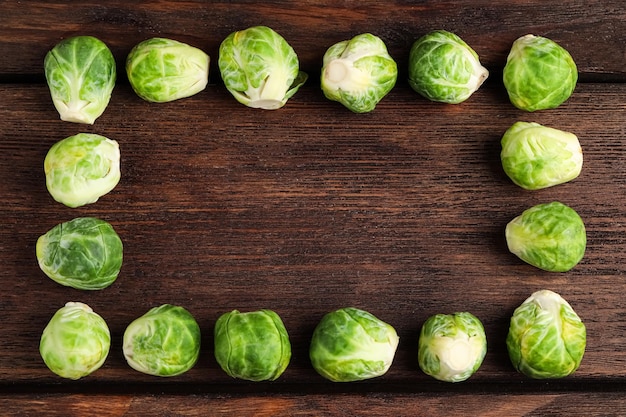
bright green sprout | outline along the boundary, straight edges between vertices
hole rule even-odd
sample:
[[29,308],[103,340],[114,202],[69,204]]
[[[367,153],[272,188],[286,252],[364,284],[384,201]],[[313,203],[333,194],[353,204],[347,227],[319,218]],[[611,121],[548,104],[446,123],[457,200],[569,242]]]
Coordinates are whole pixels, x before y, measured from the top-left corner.
[[195,319],[184,307],[165,304],[151,309],[146,313],[129,324],[124,332],[123,341],[123,352],[129,366],[138,371],[152,376],[167,377],[180,375],[186,372],[195,365],[199,357],[201,338],[200,328]]
[[418,345],[418,359],[419,365],[423,372],[439,380],[447,382],[456,382],[465,381],[476,372],[482,363],[487,351],[487,341],[483,326],[479,319],[467,311],[450,314],[439,314],[429,317],[422,327]]
[[586,347],[586,328],[580,318],[572,308],[569,303],[558,294],[548,290],[542,290],[534,293],[517,308],[511,318],[509,331],[506,341],[507,347],[511,361],[516,370],[532,378],[538,379],[559,378],[565,377],[576,371],[580,366]]
[[113,56],[107,45],[95,37],[87,36],[77,36],[61,41],[46,54],[44,61],[45,75],[54,105],[62,120],[76,123],[93,124],[98,117],[102,115],[108,104],[116,81],[116,64]]
[[325,315],[315,329],[311,341],[309,354],[312,365],[319,374],[333,382],[347,382],[363,380],[384,375],[392,364],[399,341],[396,331],[393,327],[377,318],[368,312],[356,308],[348,307],[331,312]]
[[164,38],[152,38],[141,42],[132,49],[127,57],[126,64],[126,70],[129,81],[136,94],[146,101],[159,103],[168,102],[192,96],[204,90],[208,82],[209,66],[210,57],[200,49],[178,41]]
[[307,78],[307,74],[299,70],[299,62],[296,53],[283,37],[269,27],[263,26],[257,26],[231,33],[220,45],[218,64],[224,84],[237,101],[249,107],[266,109],[271,110],[283,107],[289,98],[294,95]]
[[58,310],[53,316],[43,331],[40,342],[40,354],[46,365],[52,372],[64,378],[76,380],[86,376],[100,368],[106,360],[110,347],[110,333],[107,325],[103,318],[94,312],[88,305],[78,302],[68,302],[65,306]]
[[507,244],[510,251],[529,264],[541,269],[552,272],[567,272],[580,262],[584,255],[586,247],[586,230],[582,219],[575,210],[559,202],[552,202],[537,205],[526,210],[507,224],[505,232]]
[[583,161],[583,154],[577,136],[571,133],[529,122],[515,122],[504,134],[501,141],[502,148],[501,155],[501,160],[504,171],[514,183],[527,190],[535,190],[549,187],[567,182],[578,177],[582,169]]
[[503,71],[503,81],[511,102],[517,108],[530,112],[540,110],[556,108],[568,99],[574,91],[578,77],[577,67],[569,52],[552,40],[530,34],[519,38],[513,43]]
[[444,30],[436,30],[423,36],[413,44],[409,54],[409,84],[416,92],[433,101],[455,104],[465,101],[478,89],[489,76],[488,70],[481,65],[477,53],[455,34]]
[[330,47],[324,55],[321,77],[321,87],[323,92],[328,99],[339,102],[355,113],[371,112],[378,103],[395,85],[397,78],[397,65],[388,52],[385,44],[379,37],[366,33],[354,37],[350,40],[340,42]]
[[46,185],[49,192],[56,201],[73,208],[96,202],[102,196],[113,190],[120,180],[120,152],[118,142],[96,134],[80,133],[55,143],[49,150],[44,161],[44,171],[46,178]]
[[243,313],[235,310],[220,316],[216,323],[214,333],[215,357],[222,369],[231,377],[254,381],[275,380],[286,370],[291,358],[291,347],[287,331],[280,317],[274,312],[270,310],[262,310]]
[[57,225],[38,238],[36,245],[36,254],[40,268],[49,278],[62,285],[83,290],[99,290],[110,286],[117,278],[122,265],[123,253],[123,247],[121,239],[110,224],[102,220],[91,217],[81,217]]

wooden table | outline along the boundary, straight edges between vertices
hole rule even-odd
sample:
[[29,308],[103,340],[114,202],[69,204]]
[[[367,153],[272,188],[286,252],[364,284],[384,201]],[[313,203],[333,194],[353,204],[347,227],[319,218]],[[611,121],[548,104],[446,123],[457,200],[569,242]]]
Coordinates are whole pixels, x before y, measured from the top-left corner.
[[[623,0],[503,1],[285,1],[163,2],[114,0],[102,2],[1,1],[0,7],[0,273],[3,289],[0,298],[0,414],[21,416],[322,416],[326,415],[393,416],[623,416],[626,369],[626,8]],[[570,302],[588,327],[588,345],[582,364],[576,374],[560,380],[535,381],[516,373],[509,361],[504,343],[512,311],[535,290],[547,288],[558,292]],[[219,44],[230,32],[260,24],[274,28],[292,44],[311,79],[282,109],[273,111],[252,110],[236,102],[222,85],[216,63]],[[328,383],[309,365],[308,344],[314,326],[325,313],[349,305],[367,310],[396,327],[401,339],[393,366],[385,376],[357,383]],[[39,270],[34,253],[36,238],[58,223],[89,214],[111,222],[125,242],[125,257],[121,275],[111,287],[93,293],[56,285]],[[120,76],[109,107],[92,127],[59,121],[43,76],[43,56],[61,38],[84,34],[95,35],[108,44],[116,57]],[[218,316],[233,309],[246,310],[271,308],[282,316],[294,346],[292,362],[281,378],[271,383],[250,383],[229,378],[213,359],[213,325]],[[383,37],[401,70],[397,85],[372,113],[357,115],[323,97],[318,84],[322,53],[332,44],[367,31]],[[42,160],[52,143],[79,132],[99,133],[120,142],[123,178],[115,190],[92,205],[71,209],[53,201],[45,187]],[[196,317],[203,332],[201,358],[191,372],[167,379],[143,375],[126,365],[120,343],[126,325],[152,307],[165,303],[183,305]],[[578,134],[586,158],[581,176],[573,182],[540,191],[523,191],[504,175],[499,161],[500,139],[505,130],[517,120],[533,121]],[[579,83],[572,97],[557,109],[528,114],[511,106],[500,77],[512,41],[528,33],[549,37],[569,50],[579,67]],[[473,47],[492,74],[483,87],[462,105],[432,103],[413,92],[406,83],[408,52],[413,41],[434,28],[454,31]],[[174,38],[204,49],[212,58],[209,87],[194,97],[166,104],[152,104],[137,98],[126,81],[122,65],[132,45],[153,36]],[[578,210],[588,229],[588,248],[583,261],[569,273],[544,273],[508,253],[503,233],[505,224],[532,204],[559,200]],[[68,301],[84,301],[107,320],[112,332],[112,350],[102,369],[80,381],[70,381],[54,376],[43,363],[37,350],[41,331],[53,313]],[[420,371],[416,359],[418,331],[428,315],[468,310],[484,321],[490,348],[481,369],[468,381],[456,384],[438,382]]]

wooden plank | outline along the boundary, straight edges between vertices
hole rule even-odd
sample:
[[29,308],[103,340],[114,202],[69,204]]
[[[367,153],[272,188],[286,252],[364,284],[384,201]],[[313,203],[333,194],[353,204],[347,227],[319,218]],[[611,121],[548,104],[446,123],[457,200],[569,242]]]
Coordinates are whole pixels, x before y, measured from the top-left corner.
[[517,37],[530,33],[549,37],[566,47],[577,62],[582,78],[625,81],[626,73],[623,63],[626,59],[626,8],[623,0],[570,0],[555,2],[517,0],[513,1],[470,0],[449,2],[433,1],[408,2],[404,1],[351,1],[338,3],[333,1],[270,1],[266,2],[236,1],[211,2],[197,1],[156,2],[150,1],[125,1],[52,3],[32,0],[24,2],[3,2],[0,17],[0,55],[8,58],[0,61],[0,76],[43,75],[42,62],[46,52],[62,38],[83,33],[98,36],[110,46],[118,62],[121,78],[125,56],[136,43],[153,36],[170,37],[190,43],[207,51],[213,57],[211,82],[219,82],[216,60],[220,43],[230,32],[261,24],[273,27],[290,42],[300,57],[302,68],[314,75],[320,70],[323,53],[334,43],[364,32],[372,32],[383,38],[404,73],[410,46],[420,36],[433,29],[446,29],[457,33],[475,49],[486,66],[495,73],[502,69],[511,44]]
[[341,395],[332,397],[313,395],[308,396],[288,395],[244,397],[222,396],[204,396],[194,395],[185,397],[156,395],[131,396],[127,395],[114,396],[92,395],[49,395],[36,397],[2,396],[0,402],[5,412],[16,417],[43,414],[50,417],[81,417],[87,415],[118,417],[130,415],[139,416],[171,415],[188,417],[213,415],[238,417],[252,415],[260,417],[281,416],[315,417],[357,415],[365,417],[386,415],[420,417],[450,417],[471,415],[478,417],[503,416],[512,417],[526,417],[552,415],[597,416],[607,417],[624,415],[626,411],[622,393],[543,393],[535,394],[417,395]]
[[[277,112],[254,110],[238,104],[222,86],[212,86],[192,98],[162,105],[143,102],[126,86],[117,87],[109,108],[93,127],[59,121],[44,85],[1,85],[0,174],[0,220],[0,278],[8,287],[0,302],[4,323],[0,331],[0,379],[8,390],[14,384],[61,384],[63,391],[114,383],[161,384],[127,367],[121,351],[121,338],[126,325],[152,307],[166,302],[185,306],[196,316],[203,332],[202,357],[195,368],[175,381],[182,384],[205,384],[228,392],[242,386],[222,373],[212,357],[212,325],[220,314],[233,309],[273,308],[283,317],[292,339],[294,356],[278,387],[325,382],[310,367],[307,351],[310,334],[323,313],[349,304],[368,310],[396,327],[402,340],[392,370],[375,383],[403,385],[415,393],[434,382],[419,371],[416,361],[417,333],[429,314],[467,310],[484,320],[490,346],[483,367],[467,384],[533,384],[510,367],[504,344],[510,314],[532,291],[548,287],[567,298],[587,324],[589,342],[583,365],[573,377],[546,385],[553,388],[578,389],[591,380],[598,383],[625,376],[622,277],[626,273],[623,199],[626,182],[624,133],[625,84],[580,84],[572,98],[558,109],[528,115],[510,105],[499,82],[488,83],[464,104],[454,106],[427,102],[402,83],[369,115],[356,115],[325,99],[315,87],[306,87]],[[61,221],[84,215],[98,216],[111,222],[121,235],[126,249],[122,274],[113,286],[98,292],[83,292],[62,287],[42,275],[33,256],[36,238]],[[102,134],[121,142],[123,178],[116,189],[95,204],[73,210],[54,202],[46,191],[42,167],[45,152],[54,142],[81,130]],[[505,177],[499,164],[499,138],[517,120],[534,121],[577,133],[586,157],[582,175],[571,183],[536,192],[521,191]],[[545,273],[522,263],[507,251],[503,236],[504,224],[530,205],[559,199],[579,211],[588,228],[588,249],[583,262],[568,274]],[[113,335],[112,351],[103,368],[85,380],[71,385],[47,371],[38,354],[39,334],[52,314],[67,301],[84,301],[107,319]],[[544,383],[529,385],[540,390]],[[253,392],[266,389],[260,383]]]

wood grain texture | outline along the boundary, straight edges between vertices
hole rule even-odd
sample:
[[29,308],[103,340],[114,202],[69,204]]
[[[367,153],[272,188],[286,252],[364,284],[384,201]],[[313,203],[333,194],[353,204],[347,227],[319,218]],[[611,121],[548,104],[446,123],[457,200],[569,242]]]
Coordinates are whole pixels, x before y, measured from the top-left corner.
[[[0,60],[0,278],[6,287],[0,298],[0,404],[10,415],[212,415],[364,415],[463,416],[470,408],[476,416],[625,415],[621,399],[626,373],[624,302],[626,198],[624,46],[626,11],[621,1],[564,1],[557,7],[545,2],[282,2],[110,2],[100,3],[2,2],[0,16],[0,54],[18,58]],[[254,110],[237,103],[220,82],[215,69],[209,88],[193,97],[166,104],[145,103],[120,79],[106,112],[91,126],[60,122],[43,79],[41,63],[46,50],[64,36],[87,32],[100,36],[112,47],[119,66],[134,43],[154,35],[175,37],[205,48],[214,58],[220,41],[230,32],[254,24],[272,25],[294,44],[304,68],[314,74],[328,44],[367,30],[383,35],[402,66],[412,40],[429,30],[443,27],[457,32],[473,46],[494,74],[467,102],[456,106],[430,102],[414,93],[403,79],[372,113],[357,115],[324,98],[314,77],[279,111]],[[534,291],[545,288],[560,292],[588,325],[588,346],[580,369],[571,377],[555,381],[533,381],[514,372],[504,344],[511,312]],[[313,328],[326,312],[345,306],[362,307],[396,327],[401,340],[393,366],[383,378],[351,384],[332,384],[315,373],[308,360],[308,345]],[[35,256],[35,239],[60,222],[87,215],[106,219],[116,228],[126,246],[120,279],[103,291],[87,292],[61,287],[39,271]],[[271,308],[282,316],[293,344],[293,359],[283,377],[272,383],[252,384],[232,379],[220,370],[212,355],[212,326],[224,311]],[[571,99],[557,109],[530,114],[517,110],[509,102],[498,74],[513,39],[528,32],[549,36],[571,49],[582,77]],[[121,339],[126,326],[150,308],[165,303],[183,305],[198,319],[203,335],[200,361],[189,373],[162,380],[133,371],[122,358]],[[42,162],[51,144],[79,132],[98,133],[119,141],[122,155],[122,181],[95,204],[71,210],[53,201],[46,189]],[[532,193],[518,188],[503,174],[499,158],[501,135],[517,120],[533,121],[577,134],[586,159],[580,177],[569,183]],[[569,273],[546,273],[525,264],[507,251],[504,225],[531,205],[559,199],[579,211],[588,229],[588,249],[582,262]],[[44,365],[37,350],[41,332],[53,313],[68,301],[84,301],[105,318],[112,331],[112,350],[103,367],[86,379],[70,383],[55,376]],[[442,384],[423,374],[417,364],[417,340],[420,326],[430,314],[469,310],[484,321],[490,349],[480,370],[464,384]]]

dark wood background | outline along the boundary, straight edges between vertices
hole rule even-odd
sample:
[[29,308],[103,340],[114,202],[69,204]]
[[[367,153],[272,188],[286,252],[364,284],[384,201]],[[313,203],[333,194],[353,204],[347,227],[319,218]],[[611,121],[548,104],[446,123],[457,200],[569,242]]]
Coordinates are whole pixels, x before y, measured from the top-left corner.
[[[626,265],[626,142],[626,8],[623,0],[569,1],[318,1],[282,2],[122,1],[88,2],[0,1],[0,277],[3,287],[0,299],[0,404],[9,415],[276,416],[368,415],[453,416],[626,415],[626,405],[621,402],[626,374],[626,300],[624,296]],[[535,381],[514,372],[504,344],[511,312],[533,292],[544,287],[558,292],[569,301],[588,327],[588,347],[579,371],[563,380]],[[310,80],[281,110],[252,110],[236,102],[221,83],[216,63],[219,44],[230,32],[261,23],[281,33],[295,49]],[[334,384],[317,375],[308,361],[308,345],[313,328],[326,312],[345,306],[361,307],[393,325],[401,338],[394,364],[385,376],[360,383]],[[99,216],[113,224],[126,245],[121,275],[112,287],[94,293],[75,290],[55,284],[39,270],[35,256],[35,240],[55,224],[85,215]],[[96,35],[110,46],[117,60],[119,76],[109,107],[92,127],[59,121],[43,76],[43,56],[62,38],[82,34]],[[293,360],[281,378],[269,384],[233,380],[221,371],[212,356],[213,322],[225,311],[270,308],[282,316],[293,344]],[[322,55],[330,45],[367,31],[384,39],[401,70],[397,86],[372,113],[357,115],[323,97],[318,84]],[[52,143],[79,132],[99,133],[120,142],[123,178],[115,190],[92,205],[71,209],[54,202],[44,186],[43,159]],[[161,379],[135,372],[124,361],[120,342],[127,323],[163,302],[185,306],[197,318],[203,333],[201,358],[193,369],[180,377]],[[527,192],[511,183],[500,168],[499,141],[505,130],[517,120],[533,121],[578,134],[586,161],[577,180],[546,190]],[[528,33],[549,37],[568,49],[578,65],[580,81],[571,99],[557,109],[528,114],[511,106],[501,81],[501,71],[513,40]],[[412,92],[406,81],[407,54],[413,41],[433,28],[454,31],[474,48],[491,74],[484,86],[462,105],[432,103]],[[153,36],[170,37],[200,47],[211,56],[210,85],[196,96],[166,104],[145,103],[131,91],[123,71],[125,56],[136,43]],[[547,273],[527,265],[508,252],[503,234],[506,223],[531,205],[558,200],[576,209],[587,224],[588,248],[583,261],[569,273]],[[37,349],[41,332],[52,314],[67,301],[84,301],[105,318],[112,332],[112,350],[102,369],[75,383],[57,377],[44,366]],[[486,327],[489,349],[482,367],[469,381],[457,384],[440,383],[422,373],[417,364],[417,337],[422,323],[430,314],[470,310]]]

